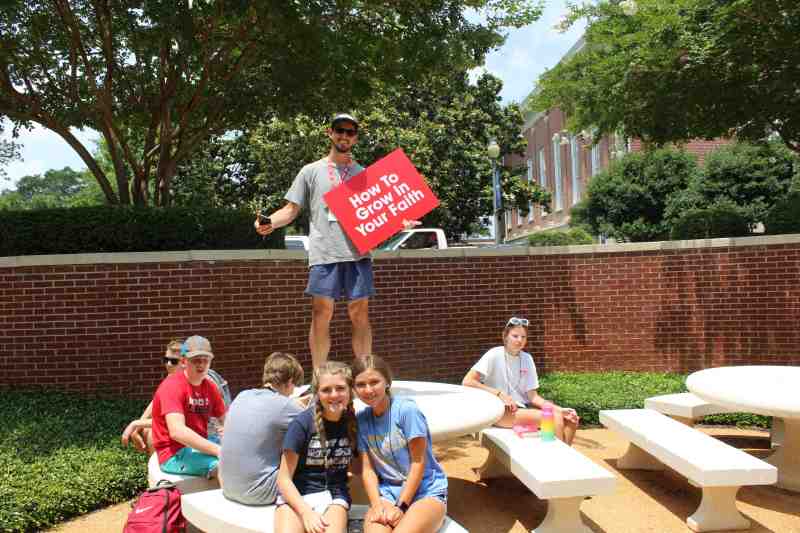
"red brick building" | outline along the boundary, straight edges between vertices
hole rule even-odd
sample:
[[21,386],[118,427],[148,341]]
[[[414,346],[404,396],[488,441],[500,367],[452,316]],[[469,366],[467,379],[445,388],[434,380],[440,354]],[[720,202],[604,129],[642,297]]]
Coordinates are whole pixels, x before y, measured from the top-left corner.
[[[569,223],[571,207],[583,198],[589,180],[600,171],[608,167],[611,161],[631,151],[641,151],[643,147],[640,139],[626,139],[617,135],[605,135],[597,144],[593,144],[591,132],[582,132],[576,135],[567,131],[565,114],[557,107],[544,112],[527,114],[521,134],[529,141],[524,158],[514,156],[506,159],[506,163],[515,166],[527,166],[527,179],[536,182],[552,193],[552,203],[549,211],[536,207],[525,217],[513,209],[505,212],[506,240],[520,239],[533,232],[565,226]],[[729,141],[721,139],[711,140],[697,140],[687,143],[682,149],[697,156],[698,162],[702,164],[706,154]],[[582,37],[564,57],[569,57],[583,47]]]

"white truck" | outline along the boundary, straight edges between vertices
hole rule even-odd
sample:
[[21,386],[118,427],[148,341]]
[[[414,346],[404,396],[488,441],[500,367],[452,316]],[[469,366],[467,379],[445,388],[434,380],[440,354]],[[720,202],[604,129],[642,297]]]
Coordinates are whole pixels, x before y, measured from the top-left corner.
[[414,228],[399,232],[380,245],[377,249],[386,251],[401,250],[434,249],[444,249],[448,248],[448,244],[446,236],[442,229],[434,228]]

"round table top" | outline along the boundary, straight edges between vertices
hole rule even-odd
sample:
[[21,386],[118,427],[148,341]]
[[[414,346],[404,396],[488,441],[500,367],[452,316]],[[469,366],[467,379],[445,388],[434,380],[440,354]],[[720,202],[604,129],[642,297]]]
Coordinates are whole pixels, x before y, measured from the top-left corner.
[[[412,398],[426,417],[433,442],[440,442],[464,435],[475,433],[492,425],[503,416],[504,405],[498,398],[482,390],[456,385],[432,382],[394,380],[391,391],[394,396]],[[356,398],[355,407],[358,410],[366,406]]]
[[706,369],[693,373],[687,378],[686,385],[691,392],[712,403],[750,413],[787,418],[800,418],[800,394],[798,390],[800,383],[800,366],[730,366]]

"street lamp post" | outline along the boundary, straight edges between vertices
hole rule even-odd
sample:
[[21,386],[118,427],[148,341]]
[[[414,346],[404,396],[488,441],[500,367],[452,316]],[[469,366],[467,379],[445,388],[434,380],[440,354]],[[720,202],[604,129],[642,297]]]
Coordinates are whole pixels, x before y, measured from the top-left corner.
[[495,244],[501,244],[505,236],[505,221],[503,216],[502,193],[500,178],[500,172],[497,160],[500,154],[500,148],[495,139],[492,139],[487,148],[487,154],[492,163],[493,189],[493,202],[495,229]]

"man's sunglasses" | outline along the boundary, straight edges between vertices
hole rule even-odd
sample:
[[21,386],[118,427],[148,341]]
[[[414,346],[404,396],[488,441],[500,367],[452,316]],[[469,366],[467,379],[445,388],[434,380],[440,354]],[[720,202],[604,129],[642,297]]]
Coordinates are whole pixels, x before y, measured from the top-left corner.
[[506,327],[511,326],[519,326],[528,327],[529,325],[529,320],[524,318],[523,318],[514,317],[510,318],[506,325]]
[[163,363],[172,366],[177,365],[180,363],[180,359],[178,358],[163,357]]
[[336,133],[341,135],[343,134],[349,136],[347,137],[352,137],[356,135],[358,130],[354,129],[338,127],[336,127],[332,129]]

